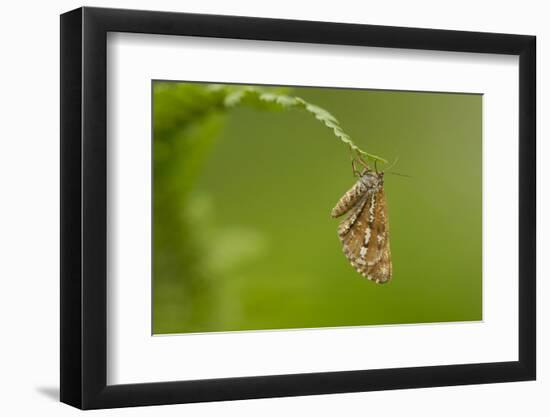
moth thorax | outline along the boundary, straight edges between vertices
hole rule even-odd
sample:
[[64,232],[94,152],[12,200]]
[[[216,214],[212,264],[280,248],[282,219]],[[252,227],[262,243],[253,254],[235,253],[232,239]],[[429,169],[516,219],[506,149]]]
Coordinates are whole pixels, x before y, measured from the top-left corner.
[[361,176],[360,180],[368,189],[377,188],[383,184],[383,173],[381,173],[367,172]]

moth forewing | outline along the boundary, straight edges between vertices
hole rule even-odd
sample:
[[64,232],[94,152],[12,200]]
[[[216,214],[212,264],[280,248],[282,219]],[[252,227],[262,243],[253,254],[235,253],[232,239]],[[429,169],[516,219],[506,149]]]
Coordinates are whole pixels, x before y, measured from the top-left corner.
[[338,227],[338,236],[342,239],[350,230],[357,220],[367,202],[367,192],[356,204],[349,212],[345,219],[341,221]]
[[391,255],[389,241],[389,228],[386,199],[383,187],[383,173],[374,173],[369,171],[364,173],[354,186],[340,200],[332,212],[349,212],[345,219],[339,224],[338,235],[343,245],[343,252],[358,273],[377,283],[384,283],[390,281],[392,274]]
[[340,199],[332,210],[331,216],[335,218],[339,217],[347,212],[356,205],[365,194],[367,190],[367,187],[363,181],[358,180],[351,189],[346,192]]
[[390,248],[389,227],[387,212],[387,203],[383,187],[376,194],[374,211],[374,219],[371,226],[370,239],[368,245],[366,258],[367,262],[365,272],[367,277],[378,283],[384,283],[390,280],[392,275],[391,254]]

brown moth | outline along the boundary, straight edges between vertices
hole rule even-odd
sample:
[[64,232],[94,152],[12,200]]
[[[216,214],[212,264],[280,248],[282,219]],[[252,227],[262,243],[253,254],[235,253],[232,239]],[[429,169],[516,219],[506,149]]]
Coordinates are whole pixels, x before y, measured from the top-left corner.
[[389,229],[386,199],[383,186],[383,173],[374,172],[369,169],[365,169],[353,187],[343,195],[332,211],[331,216],[336,218],[348,213],[344,220],[339,224],[338,235],[343,245],[343,252],[357,272],[376,283],[386,283],[392,278],[392,268],[389,238]]

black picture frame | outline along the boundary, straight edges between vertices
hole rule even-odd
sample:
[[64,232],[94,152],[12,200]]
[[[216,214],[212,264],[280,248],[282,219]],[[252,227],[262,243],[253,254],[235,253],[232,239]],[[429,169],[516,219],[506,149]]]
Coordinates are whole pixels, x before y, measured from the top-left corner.
[[[61,370],[61,401],[82,409],[89,409],[321,394],[533,380],[536,375],[536,145],[535,139],[536,73],[536,38],[532,36],[302,21],[84,7],[61,15]],[[316,373],[116,385],[107,386],[107,285],[106,252],[107,244],[106,43],[107,32],[122,32],[328,44],[517,55],[519,62],[519,361],[505,362]]]

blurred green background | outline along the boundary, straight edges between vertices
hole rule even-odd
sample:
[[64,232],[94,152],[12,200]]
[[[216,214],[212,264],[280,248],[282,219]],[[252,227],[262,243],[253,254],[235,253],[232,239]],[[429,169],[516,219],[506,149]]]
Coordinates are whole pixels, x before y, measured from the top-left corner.
[[242,87],[215,88],[207,84],[153,81],[154,166],[153,229],[153,334],[174,333],[482,320],[482,95],[296,87],[273,89],[303,98],[331,112],[359,147],[390,160],[400,159],[391,170],[411,177],[386,174],[385,185],[388,202],[394,279],[387,285],[377,285],[357,274],[344,257],[336,231],[339,220],[331,219],[330,210],[345,191],[354,184],[348,149],[324,126],[303,110],[278,111],[268,106],[238,106],[227,110],[223,103],[228,91]]

